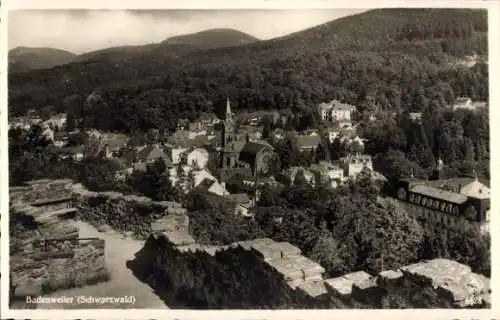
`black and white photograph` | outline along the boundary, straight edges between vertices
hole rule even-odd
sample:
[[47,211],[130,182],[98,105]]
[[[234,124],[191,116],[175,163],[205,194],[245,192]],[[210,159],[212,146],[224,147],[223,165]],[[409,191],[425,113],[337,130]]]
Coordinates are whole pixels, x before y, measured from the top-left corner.
[[39,310],[117,309],[210,310],[363,309],[492,309],[492,276],[490,209],[492,186],[490,128],[490,68],[489,17],[499,13],[485,7],[368,7],[363,8],[161,9],[8,9],[7,31],[5,119],[1,136],[7,140],[8,177],[3,177],[8,207],[2,217],[3,242],[8,242],[8,251],[2,250],[2,282],[8,283],[8,309],[35,313]]

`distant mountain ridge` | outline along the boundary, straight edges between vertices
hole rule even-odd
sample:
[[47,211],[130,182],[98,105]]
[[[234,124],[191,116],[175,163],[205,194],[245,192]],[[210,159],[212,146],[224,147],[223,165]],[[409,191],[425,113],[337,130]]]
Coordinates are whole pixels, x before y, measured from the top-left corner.
[[27,47],[21,46],[10,50],[8,54],[9,58],[9,72],[23,72],[35,69],[46,69],[71,62],[77,55],[73,53],[65,50],[45,47]]
[[[370,105],[374,97],[380,101],[393,100],[392,104],[400,106],[402,102],[393,97],[400,97],[409,105],[415,86],[432,86],[439,79],[455,90],[457,96],[474,94],[467,87],[471,81],[463,79],[474,78],[475,90],[478,99],[487,100],[487,85],[488,69],[482,62],[467,71],[451,70],[449,62],[477,53],[479,57],[488,57],[488,22],[486,10],[459,9],[377,9],[338,19],[288,36],[241,45],[206,49],[189,45],[200,35],[186,35],[183,41],[168,39],[145,52],[132,58],[111,63],[104,59],[74,63],[47,70],[35,70],[25,74],[9,74],[9,103],[22,114],[27,105],[46,105],[72,96],[85,96],[97,89],[107,92],[106,101],[109,106],[133,105],[135,111],[126,116],[136,115],[137,110],[149,110],[147,106],[161,105],[167,115],[174,109],[185,118],[231,96],[235,109],[256,108],[264,109],[289,108],[295,104],[312,105],[333,97],[358,105]],[[411,110],[419,110],[415,102]],[[171,53],[175,42],[176,54]],[[54,93],[47,98],[46,91]],[[60,102],[60,109],[67,108]],[[65,85],[66,91],[58,90]],[[110,115],[101,117],[108,120]]]
[[144,45],[135,45],[112,47],[77,55],[64,50],[49,48],[37,48],[19,47],[9,51],[9,61],[12,73],[21,72],[38,69],[46,69],[65,64],[82,62],[91,60],[115,63],[149,54],[156,55],[162,55],[168,58],[176,58],[184,54],[202,50],[240,46],[258,42],[259,39],[238,30],[223,28],[217,28],[202,31],[195,33],[171,37],[159,43],[155,43]]
[[215,29],[211,29],[195,33],[184,35],[171,37],[162,42],[162,44],[171,45],[186,45],[196,47],[200,49],[211,49],[227,47],[233,47],[255,43],[259,41],[259,39],[240,31],[232,29],[222,28]]

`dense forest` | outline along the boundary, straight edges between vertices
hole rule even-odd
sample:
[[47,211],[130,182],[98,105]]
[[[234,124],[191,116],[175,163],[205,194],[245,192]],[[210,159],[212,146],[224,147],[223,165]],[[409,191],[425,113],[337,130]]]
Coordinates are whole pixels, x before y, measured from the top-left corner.
[[[9,76],[9,111],[11,115],[25,114],[28,109],[51,105],[56,110],[84,114],[89,126],[116,131],[133,132],[154,127],[161,130],[172,129],[179,118],[195,118],[202,112],[221,108],[227,95],[231,98],[234,110],[249,109],[307,109],[325,100],[336,98],[358,106],[363,111],[377,109],[396,111],[423,111],[428,107],[451,104],[456,96],[468,96],[475,100],[488,100],[488,66],[480,63],[473,68],[457,68],[449,64],[455,59],[475,53],[487,57],[487,26],[486,11],[441,9],[382,9],[344,18],[282,38],[242,46],[199,51],[172,56],[162,51],[152,51],[138,57],[114,63],[96,60],[75,63]],[[100,97],[91,103],[87,101],[90,95]]]

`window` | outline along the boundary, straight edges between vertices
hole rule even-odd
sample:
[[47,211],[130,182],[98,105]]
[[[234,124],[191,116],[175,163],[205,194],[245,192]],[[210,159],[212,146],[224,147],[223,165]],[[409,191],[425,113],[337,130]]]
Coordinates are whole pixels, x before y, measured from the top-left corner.
[[[410,194],[409,199],[410,202],[414,202],[415,198],[415,195],[414,194]],[[405,190],[402,188],[401,188],[401,189]]]
[[458,216],[459,214],[459,210],[458,206],[454,206],[453,209],[453,215]]
[[437,210],[439,209],[440,205],[440,201],[436,200],[435,200],[433,204],[433,208]]
[[446,212],[450,214],[452,213],[452,205],[450,204],[449,203],[446,207]]
[[433,204],[433,200],[432,199],[428,199],[427,203],[427,207],[432,208]]
[[421,201],[421,205],[424,206],[427,204],[427,198],[425,197],[423,197]]
[[419,195],[418,194],[415,198],[415,203],[418,203],[416,204],[420,203],[421,196]]
[[440,206],[440,210],[443,212],[445,212],[446,207],[446,203],[442,202],[441,202]]

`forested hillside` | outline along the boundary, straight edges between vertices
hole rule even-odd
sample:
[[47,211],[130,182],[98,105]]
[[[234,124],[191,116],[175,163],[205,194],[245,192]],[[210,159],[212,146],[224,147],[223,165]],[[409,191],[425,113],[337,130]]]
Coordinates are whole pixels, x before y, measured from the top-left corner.
[[[85,104],[89,124],[99,128],[129,132],[151,128],[167,129],[175,127],[175,119],[182,117],[194,118],[201,112],[221,106],[226,96],[230,97],[234,109],[287,109],[302,110],[328,99],[337,98],[356,105],[362,110],[423,111],[427,108],[448,105],[457,96],[469,96],[475,100],[488,100],[488,67],[481,63],[472,68],[449,68],[448,59],[474,53],[487,55],[487,12],[479,10],[432,9],[380,9],[344,18],[282,38],[238,47],[199,51],[175,57],[159,53],[153,53],[118,63],[101,61],[77,63],[10,76],[9,96],[10,112],[23,114],[28,109],[52,105],[59,110],[72,110],[78,114]],[[91,93],[100,98],[94,103],[83,103]]]
[[244,45],[257,42],[259,40],[238,30],[228,29],[211,29],[196,33],[172,37],[165,40],[160,43],[156,43],[145,45],[112,47],[79,55],[71,62],[98,61],[116,63],[135,58],[146,59],[152,59],[156,56],[175,58],[179,57],[188,53],[204,50]]

